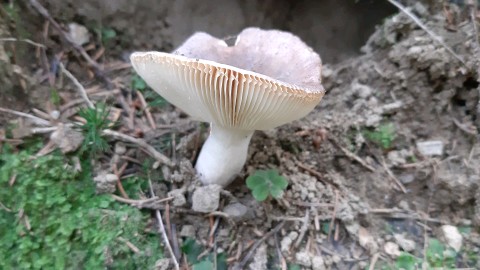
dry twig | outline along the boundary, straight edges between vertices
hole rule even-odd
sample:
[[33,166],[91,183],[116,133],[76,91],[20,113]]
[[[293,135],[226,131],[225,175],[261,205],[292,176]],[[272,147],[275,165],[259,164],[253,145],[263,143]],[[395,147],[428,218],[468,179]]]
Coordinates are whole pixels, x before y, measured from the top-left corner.
[[46,9],[36,0],[29,0],[30,4],[46,19],[47,19],[54,28],[61,34],[62,38],[66,40],[75,50],[79,52],[86,61],[91,65],[95,72],[96,76],[103,80],[107,84],[108,88],[112,88],[112,82],[105,76],[103,71],[99,64],[90,57],[83,47],[75,43],[69,35],[69,34],[65,32],[59,24],[54,20]]
[[72,81],[77,88],[81,96],[86,102],[89,108],[95,108],[94,104],[92,102],[87,95],[85,88],[80,83],[73,75],[70,71],[67,70],[63,64],[64,63],[60,63],[59,66],[62,72],[63,73]]
[[173,164],[171,160],[167,157],[159,152],[152,146],[145,142],[144,140],[132,137],[128,135],[115,131],[109,129],[105,129],[102,133],[107,136],[108,136],[124,141],[136,144],[144,149],[153,157],[158,161],[169,166],[173,166]]
[[37,47],[42,48],[46,48],[46,46],[42,44],[35,42],[29,39],[25,39],[9,38],[0,38],[0,42],[24,42]]
[[44,119],[37,117],[33,115],[17,111],[5,108],[0,107],[0,112],[10,113],[11,114],[27,118],[31,119],[35,124],[43,126],[50,126],[50,122]]
[[247,264],[254,254],[257,248],[267,239],[273,235],[277,232],[284,226],[285,222],[283,221],[277,225],[270,231],[267,233],[252,246],[250,250],[240,263],[236,264],[232,269],[234,270],[238,270],[245,269],[246,264]]
[[375,169],[364,161],[364,160],[359,157],[350,151],[339,144],[334,138],[330,137],[329,136],[329,140],[345,154],[348,158],[357,162],[365,168],[372,172],[375,172]]
[[[180,269],[178,262],[173,251],[166,233],[161,214],[159,210],[155,210],[156,217],[159,224],[159,228],[160,232],[161,233],[168,251],[173,262],[176,270]],[[148,178],[150,191],[152,197],[156,197],[155,196],[152,184],[150,177]]]

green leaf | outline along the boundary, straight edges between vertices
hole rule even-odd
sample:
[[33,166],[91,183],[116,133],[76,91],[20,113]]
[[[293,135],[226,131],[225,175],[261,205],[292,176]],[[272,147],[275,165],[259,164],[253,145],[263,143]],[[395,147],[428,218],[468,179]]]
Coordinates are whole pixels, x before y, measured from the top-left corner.
[[284,192],[282,191],[284,190],[276,186],[272,186],[270,190],[270,193],[272,197],[277,198],[277,199],[282,197]]
[[270,192],[268,184],[265,183],[265,184],[256,187],[252,192],[253,197],[258,201],[264,201],[268,196]]
[[182,251],[187,257],[188,262],[193,263],[197,263],[198,261],[197,257],[201,254],[202,250],[202,247],[192,238],[187,238],[183,244],[181,248]]
[[279,176],[277,172],[275,176],[270,178],[270,180],[274,186],[282,190],[283,190],[288,186],[288,182],[286,178],[280,175]]
[[264,184],[265,183],[265,179],[263,177],[256,174],[255,175],[249,176],[247,179],[246,184],[248,188],[252,190]]
[[396,259],[396,264],[395,262],[396,268],[396,269],[413,270],[417,269],[416,266],[418,259],[416,258],[412,255],[406,252],[402,252],[400,256]]
[[203,260],[205,261],[202,261],[193,265],[193,270],[211,270],[215,267],[214,266],[212,262],[208,260]]

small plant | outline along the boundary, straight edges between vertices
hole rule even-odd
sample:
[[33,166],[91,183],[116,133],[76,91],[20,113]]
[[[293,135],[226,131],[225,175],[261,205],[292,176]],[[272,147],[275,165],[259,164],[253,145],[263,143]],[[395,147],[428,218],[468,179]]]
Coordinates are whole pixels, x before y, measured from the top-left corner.
[[225,253],[214,254],[212,253],[200,259],[199,256],[203,251],[203,247],[196,242],[194,238],[187,238],[184,242],[181,248],[186,257],[188,262],[192,265],[193,270],[227,270],[228,266],[226,262],[226,257]]
[[393,142],[396,137],[395,128],[393,124],[394,123],[386,123],[388,124],[383,124],[381,125],[373,131],[367,131],[369,130],[364,131],[364,136],[370,141],[377,144],[384,149],[389,149],[392,145]]
[[270,196],[274,198],[281,198],[285,189],[288,185],[287,179],[279,174],[277,170],[272,169],[270,170],[257,170],[254,174],[249,176],[246,181],[247,186],[252,192],[253,197],[258,201],[264,201]]
[[109,146],[102,134],[102,131],[108,127],[112,122],[108,119],[109,113],[108,108],[103,104],[97,104],[95,108],[89,108],[83,109],[78,112],[79,116],[85,119],[86,123],[80,126],[80,127],[84,134],[85,138],[82,146],[80,150],[83,153],[88,152],[94,155],[97,153],[102,152],[109,150]]

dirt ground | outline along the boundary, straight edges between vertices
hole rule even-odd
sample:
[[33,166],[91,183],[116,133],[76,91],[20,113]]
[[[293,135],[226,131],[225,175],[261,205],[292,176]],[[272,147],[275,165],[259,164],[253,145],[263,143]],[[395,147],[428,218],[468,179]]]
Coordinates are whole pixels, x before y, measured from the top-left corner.
[[[128,115],[120,118],[120,130],[131,135],[140,136],[153,145],[158,144],[159,134],[176,134],[176,151],[166,151],[175,162],[175,167],[162,166],[158,169],[169,183],[156,183],[155,190],[159,197],[180,193],[186,201],[171,205],[170,223],[175,224],[180,237],[190,236],[212,249],[227,251],[231,267],[241,265],[248,269],[274,269],[285,262],[298,264],[304,269],[368,269],[370,264],[393,265],[397,256],[387,248],[392,243],[407,251],[397,236],[415,242],[409,252],[420,258],[425,256],[425,243],[432,237],[441,238],[441,225],[474,228],[463,240],[463,249],[480,254],[480,142],[480,58],[479,37],[470,18],[469,6],[459,0],[444,6],[427,1],[415,3],[410,10],[443,42],[437,41],[408,16],[385,1],[349,1],[346,5],[333,0],[319,1],[211,1],[204,3],[192,0],[170,1],[64,1],[41,1],[51,14],[63,27],[72,22],[87,26],[114,29],[116,36],[102,46],[92,29],[90,41],[84,45],[91,56],[104,49],[95,59],[106,69],[104,75],[112,81],[124,98],[108,98],[119,111],[131,96],[131,71],[126,60],[130,52],[140,50],[170,51],[195,31],[205,31],[219,37],[234,35],[247,26],[283,29],[298,35],[321,55],[323,62],[323,83],[327,93],[316,109],[305,118],[266,132],[256,132],[251,142],[246,166],[237,180],[222,192],[219,213],[210,219],[191,211],[192,194],[197,185],[192,170],[196,153],[207,132],[205,128],[171,106],[151,110],[158,129],[153,131],[144,115],[134,118],[135,129],[131,129]],[[15,36],[22,30],[31,33],[30,39],[46,45],[47,51],[33,50],[30,44],[0,42],[0,83],[4,86],[0,98],[0,107],[28,112],[31,107],[51,112],[49,78],[42,70],[44,62],[53,63],[51,59],[65,59],[66,66],[90,90],[101,92],[107,88],[69,44],[64,42],[53,27],[46,33],[44,20],[31,5],[22,5],[25,18],[19,22],[0,22],[0,37]],[[246,177],[257,169],[275,168],[290,181],[283,199],[262,203],[255,201],[244,183]],[[459,252],[456,262],[457,268],[480,269],[480,260],[471,260]],[[63,81],[62,100],[78,98],[74,86]],[[274,236],[258,241],[281,222],[282,226]],[[257,241],[260,245],[254,255],[248,258],[248,248]],[[62,119],[68,120],[69,110],[64,107]],[[212,222],[216,226],[214,243],[211,236]],[[233,214],[239,209],[246,209],[238,218]],[[142,160],[143,151],[137,151],[135,157]],[[0,114],[2,122],[7,118]],[[135,172],[133,164],[128,168]]]

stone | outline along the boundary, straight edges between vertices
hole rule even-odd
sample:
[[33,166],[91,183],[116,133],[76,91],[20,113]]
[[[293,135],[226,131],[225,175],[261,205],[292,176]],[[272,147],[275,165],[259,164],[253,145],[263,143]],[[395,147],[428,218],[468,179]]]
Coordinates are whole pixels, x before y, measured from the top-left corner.
[[184,225],[181,230],[180,232],[180,236],[185,237],[195,237],[195,227],[192,225]]
[[384,251],[393,258],[395,258],[401,255],[401,252],[398,245],[396,243],[392,242],[386,242],[384,245]]
[[281,252],[284,254],[288,254],[291,244],[296,240],[298,236],[298,232],[294,231],[292,231],[288,234],[281,240],[280,245]]
[[394,237],[395,241],[404,251],[409,252],[414,251],[416,245],[414,241],[409,239],[405,238],[405,236],[401,234],[394,234]]
[[118,180],[118,179],[117,175],[104,172],[101,172],[93,179],[96,185],[96,192],[101,194],[102,193],[111,193],[115,192],[116,188],[116,184]]
[[155,270],[168,270],[170,265],[170,259],[166,258],[164,258],[156,261],[155,266]]
[[378,246],[373,237],[367,230],[367,229],[363,227],[359,227],[358,232],[359,242],[360,246],[361,246],[367,250],[371,254],[377,252],[378,248]]
[[51,141],[60,149],[63,154],[68,153],[76,151],[82,144],[84,140],[84,137],[82,133],[69,127],[62,124],[59,124],[56,131],[53,132],[50,137]]
[[193,192],[192,199],[192,209],[197,212],[207,213],[218,210],[219,205],[220,193],[222,186],[213,184],[215,185],[211,185],[199,187]]
[[305,251],[299,251],[301,252],[297,252],[295,256],[296,262],[301,265],[306,267],[310,267],[312,264],[311,257],[309,253]]
[[431,140],[433,141],[429,141],[417,142],[416,145],[417,148],[420,153],[425,156],[439,156],[443,154],[444,145],[442,141],[438,140]]
[[248,212],[248,208],[244,205],[240,203],[232,203],[228,205],[222,211],[227,214],[231,218],[235,221],[241,221],[246,219]]
[[89,42],[90,38],[88,30],[85,26],[75,23],[69,23],[68,26],[69,31],[68,33],[70,37],[70,38],[76,45],[81,46]]
[[267,270],[267,263],[268,259],[267,252],[267,246],[266,244],[262,244],[256,251],[252,262],[249,266],[250,269],[253,270]]
[[326,270],[326,267],[322,256],[313,256],[311,260],[312,265],[312,269],[315,270]]
[[115,154],[122,155],[126,153],[127,149],[124,143],[122,142],[117,142],[115,145],[114,150]]
[[461,249],[463,241],[463,237],[460,233],[457,227],[450,225],[442,225],[440,229],[441,237],[444,241],[446,245],[450,246],[452,248],[458,253]]
[[185,205],[187,201],[186,202],[185,194],[184,196],[185,190],[183,189],[175,189],[168,192],[168,196],[173,198],[172,202],[173,206],[180,207]]

